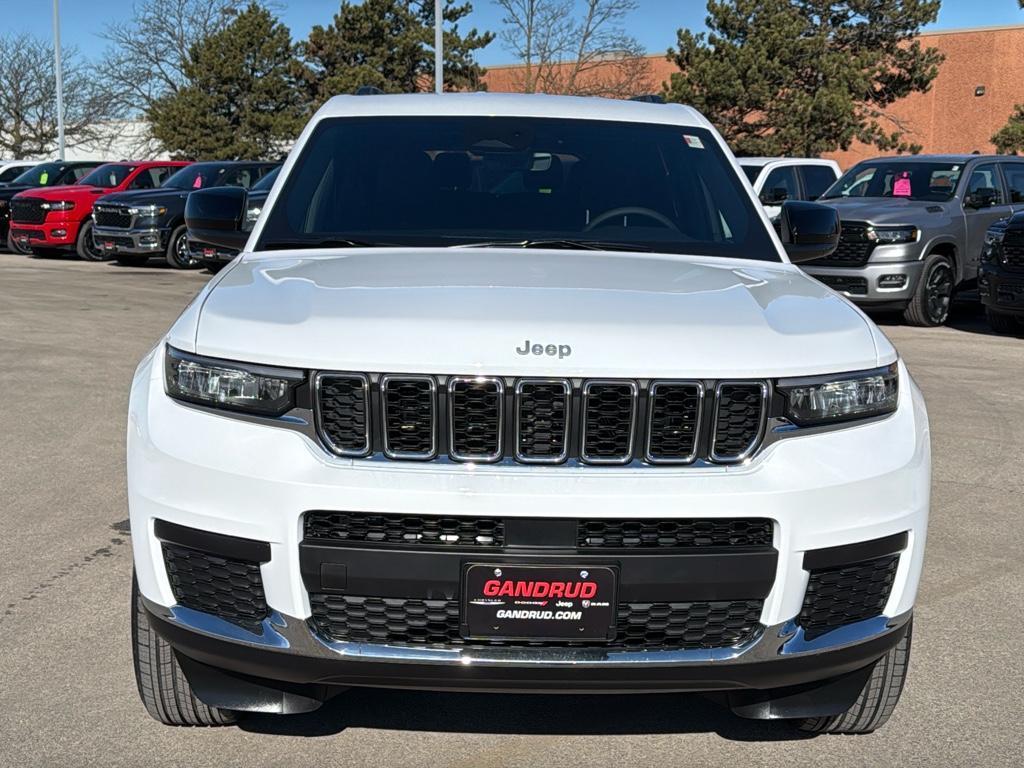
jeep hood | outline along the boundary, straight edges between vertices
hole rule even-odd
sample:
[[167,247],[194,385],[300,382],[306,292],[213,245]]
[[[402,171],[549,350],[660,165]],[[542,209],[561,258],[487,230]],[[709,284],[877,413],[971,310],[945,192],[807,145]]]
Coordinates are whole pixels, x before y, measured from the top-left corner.
[[920,224],[926,227],[932,219],[937,222],[946,214],[950,202],[918,201],[889,197],[891,198],[848,198],[820,199],[820,203],[833,207],[839,212],[842,221],[863,221],[879,225]]
[[[173,328],[168,342],[209,356],[302,368],[386,372],[644,377],[738,377],[800,375],[870,368],[895,360],[895,352],[882,335],[854,306],[793,266],[740,260],[642,254],[508,249],[361,249],[341,252],[286,252],[249,256],[219,275]],[[571,354],[563,357],[517,353],[526,343],[571,346]]]

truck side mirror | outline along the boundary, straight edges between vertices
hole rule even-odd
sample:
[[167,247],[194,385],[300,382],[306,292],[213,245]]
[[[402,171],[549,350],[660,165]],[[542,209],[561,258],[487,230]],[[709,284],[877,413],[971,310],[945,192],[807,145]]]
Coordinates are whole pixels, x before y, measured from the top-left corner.
[[988,187],[979,187],[969,194],[965,201],[965,206],[974,209],[979,209],[991,207],[997,204],[998,200],[998,192],[996,188]]
[[244,248],[250,233],[243,230],[248,195],[245,189],[238,187],[215,187],[207,189],[194,191],[189,194],[185,208],[185,221],[190,239],[229,249],[240,250]]
[[779,231],[782,242],[791,262],[798,263],[810,261],[828,256],[838,247],[840,235],[840,221],[838,212],[829,206],[803,201],[787,201],[783,203],[779,219]]

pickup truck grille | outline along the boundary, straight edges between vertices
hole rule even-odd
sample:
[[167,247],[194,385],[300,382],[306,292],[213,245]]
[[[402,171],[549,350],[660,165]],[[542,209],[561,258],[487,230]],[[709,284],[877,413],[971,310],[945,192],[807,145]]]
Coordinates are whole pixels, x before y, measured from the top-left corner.
[[1016,231],[1006,233],[1002,248],[1002,258],[1003,262],[1008,269],[1016,271],[1020,270],[1024,272],[1024,232]]
[[807,262],[808,265],[819,266],[854,267],[862,266],[868,262],[876,246],[876,242],[868,238],[869,227],[866,223],[856,222],[842,222],[840,240],[837,249],[831,254],[826,257]]
[[380,456],[391,460],[477,462],[513,461],[530,464],[558,464],[573,462],[595,465],[671,464],[682,465],[703,461],[726,464],[745,460],[759,447],[766,429],[770,389],[766,381],[708,382],[704,381],[593,379],[558,379],[473,376],[388,375],[332,372],[315,376],[317,429],[325,446],[337,455],[358,458]]
[[94,222],[97,227],[105,227],[123,229],[129,229],[132,224],[133,217],[127,208],[121,206],[101,205],[95,205],[93,211],[93,216]]
[[39,198],[26,198],[16,197],[11,200],[10,207],[10,215],[13,222],[25,224],[41,224],[45,222],[48,211],[42,207],[44,200]]

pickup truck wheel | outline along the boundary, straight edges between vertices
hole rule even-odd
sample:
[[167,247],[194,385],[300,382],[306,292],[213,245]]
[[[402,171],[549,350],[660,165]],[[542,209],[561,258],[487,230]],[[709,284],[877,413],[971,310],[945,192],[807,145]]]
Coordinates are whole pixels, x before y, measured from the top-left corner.
[[1013,315],[1005,313],[986,307],[986,315],[987,321],[990,327],[994,332],[1002,334],[1015,334],[1024,331],[1024,322]]
[[167,262],[173,267],[179,269],[192,269],[199,267],[199,262],[190,255],[187,240],[187,226],[180,225],[173,230],[170,236],[166,253]]
[[90,219],[82,223],[76,243],[76,252],[81,259],[89,261],[106,261],[109,257],[96,244],[93,238],[93,221]]
[[218,726],[234,724],[236,717],[233,712],[207,706],[195,696],[175,657],[170,645],[153,631],[143,606],[136,579],[133,573],[131,610],[133,655],[134,667],[139,695],[148,713],[156,720],[166,725],[185,726]]
[[797,722],[800,730],[813,733],[863,734],[870,733],[884,725],[892,714],[900,698],[904,686],[910,659],[912,624],[912,619],[906,633],[899,643],[877,662],[855,703],[845,712],[834,716],[805,719]]
[[14,240],[10,231],[7,234],[6,244],[7,250],[11,252],[23,255],[27,255],[31,254],[31,249],[21,247],[16,240]]
[[927,258],[916,290],[904,312],[904,320],[911,325],[921,327],[932,327],[944,324],[948,316],[954,289],[955,275],[952,262],[949,257],[939,254],[931,254]]

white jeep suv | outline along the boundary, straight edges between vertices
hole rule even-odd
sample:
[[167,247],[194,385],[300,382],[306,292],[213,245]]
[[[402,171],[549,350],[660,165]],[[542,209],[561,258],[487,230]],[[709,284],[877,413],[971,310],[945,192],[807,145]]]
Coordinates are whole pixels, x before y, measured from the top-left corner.
[[348,686],[530,692],[711,691],[742,717],[790,719],[814,731],[866,732],[886,722],[900,694],[909,657],[912,609],[922,565],[930,486],[929,430],[922,396],[889,341],[859,310],[791,263],[831,252],[840,232],[834,210],[800,201],[783,204],[778,237],[726,146],[707,120],[687,106],[540,96],[466,94],[337,97],[317,112],[287,160],[251,233],[245,231],[246,191],[221,187],[191,194],[186,214],[192,238],[229,247],[247,239],[243,252],[208,284],[139,366],[132,385],[128,440],[128,480],[136,573],[133,598],[135,666],[141,695],[150,714],[167,724],[223,724],[245,711],[304,713]]

